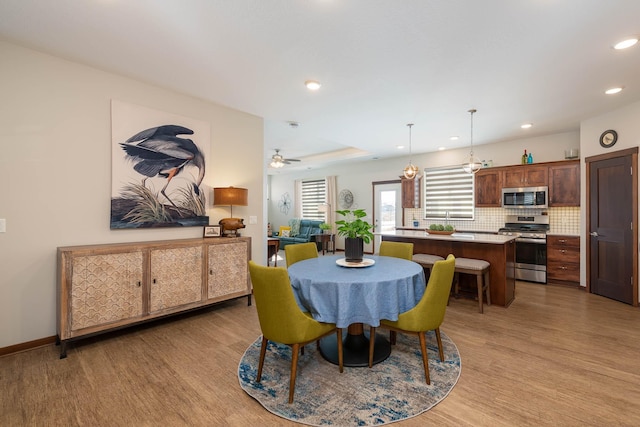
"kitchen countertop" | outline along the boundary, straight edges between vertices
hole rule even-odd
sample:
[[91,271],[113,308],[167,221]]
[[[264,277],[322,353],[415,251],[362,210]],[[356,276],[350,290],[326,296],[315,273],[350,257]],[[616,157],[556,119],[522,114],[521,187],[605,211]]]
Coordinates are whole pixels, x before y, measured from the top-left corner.
[[[484,234],[498,234],[498,231],[475,230],[474,230],[457,230],[455,231],[461,233]],[[398,230],[419,231],[424,231],[427,229],[424,227],[397,227],[394,229]]]
[[481,233],[472,233],[456,232],[450,235],[430,234],[423,229],[421,230],[398,230],[374,234],[384,236],[391,236],[413,238],[431,240],[437,240],[461,242],[468,242],[494,244],[503,244],[513,240],[517,237],[513,236],[509,236]]

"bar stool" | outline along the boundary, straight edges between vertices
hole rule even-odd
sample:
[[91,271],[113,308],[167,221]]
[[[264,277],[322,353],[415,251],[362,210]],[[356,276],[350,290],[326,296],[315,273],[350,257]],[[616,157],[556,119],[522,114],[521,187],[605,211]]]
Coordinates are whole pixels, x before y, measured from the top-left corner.
[[490,263],[484,260],[465,258],[456,258],[454,279],[455,285],[455,295],[458,296],[459,286],[459,273],[467,274],[476,276],[477,287],[479,306],[479,312],[483,314],[483,293],[486,292],[487,305],[491,305],[490,292],[490,280],[489,273]]
[[432,270],[433,264],[437,261],[444,260],[444,258],[436,255],[426,254],[418,253],[420,254],[413,254],[412,260],[417,263],[421,265],[425,269]]

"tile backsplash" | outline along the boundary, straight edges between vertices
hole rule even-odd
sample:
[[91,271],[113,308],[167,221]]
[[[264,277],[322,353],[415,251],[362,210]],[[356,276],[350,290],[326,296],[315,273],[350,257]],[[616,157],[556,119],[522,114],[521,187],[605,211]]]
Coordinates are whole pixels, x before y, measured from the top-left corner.
[[[468,231],[479,231],[496,232],[505,225],[505,219],[506,215],[539,215],[545,212],[549,215],[550,229],[550,233],[556,234],[579,235],[580,231],[580,207],[555,207],[546,209],[519,209],[497,208],[475,208],[475,219],[471,221],[467,220],[450,220],[449,224],[453,225],[456,229]],[[413,227],[413,218],[422,218],[423,214],[423,209],[405,209],[405,227]],[[431,220],[419,219],[420,224],[418,228],[427,228],[431,223],[441,224],[445,224],[445,220]]]

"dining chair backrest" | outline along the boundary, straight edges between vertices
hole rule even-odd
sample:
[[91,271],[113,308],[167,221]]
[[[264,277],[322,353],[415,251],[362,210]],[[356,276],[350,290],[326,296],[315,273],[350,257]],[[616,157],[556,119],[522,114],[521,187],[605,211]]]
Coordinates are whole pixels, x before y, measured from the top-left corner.
[[300,261],[311,258],[318,258],[318,251],[317,246],[315,242],[309,242],[307,243],[290,244],[285,246],[285,255],[287,266],[288,267],[293,264]]
[[401,314],[398,322],[402,322],[401,328],[410,331],[424,331],[433,330],[439,327],[443,323],[446,308],[452,284],[455,267],[455,258],[451,253],[446,260],[435,262],[433,266],[425,292],[423,296],[416,306],[407,312]]
[[380,245],[379,256],[387,256],[399,258],[406,259],[411,261],[413,257],[413,243],[398,242],[386,241],[382,241]]
[[293,292],[287,270],[283,267],[267,267],[259,265],[253,261],[249,261],[249,267],[254,297],[260,325],[264,337],[270,340],[286,344],[301,342],[308,340],[309,332],[315,329],[318,322],[304,314],[297,304]]

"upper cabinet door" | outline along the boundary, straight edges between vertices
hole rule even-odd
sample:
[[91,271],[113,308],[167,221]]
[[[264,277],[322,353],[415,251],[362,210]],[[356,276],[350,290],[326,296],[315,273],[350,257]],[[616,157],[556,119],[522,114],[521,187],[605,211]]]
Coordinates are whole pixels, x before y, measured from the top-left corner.
[[503,170],[498,168],[486,168],[477,172],[475,176],[475,207],[501,207],[501,201],[502,175]]
[[568,164],[549,166],[549,207],[555,207],[580,206],[580,165],[579,160],[566,162]]
[[509,167],[504,170],[503,177],[503,187],[507,188],[522,187],[529,187],[544,186],[548,185],[548,166],[530,165],[525,165],[523,166]]
[[404,178],[401,180],[402,184],[402,208],[421,208],[421,178],[415,178],[410,180]]

